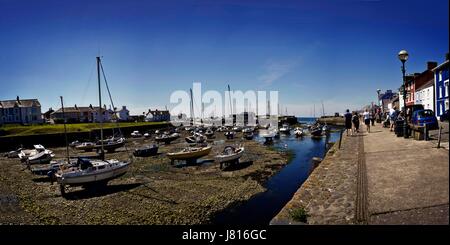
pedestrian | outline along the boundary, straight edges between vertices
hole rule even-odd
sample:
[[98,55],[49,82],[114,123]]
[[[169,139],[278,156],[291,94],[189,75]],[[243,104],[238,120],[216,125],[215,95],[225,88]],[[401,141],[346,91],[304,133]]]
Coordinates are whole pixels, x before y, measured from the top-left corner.
[[349,111],[349,109],[347,109],[345,115],[344,113],[345,123],[346,133],[348,137],[349,134],[349,129],[351,132],[352,128],[352,115]]
[[390,109],[389,114],[390,127],[390,131],[393,131],[393,126],[394,128],[395,121],[397,117],[397,111],[395,105],[394,107]]
[[372,110],[371,109],[370,115],[370,119],[372,126],[375,126],[375,112]]
[[358,133],[359,131],[359,126],[360,122],[358,113],[357,112],[353,112],[352,120],[354,131],[353,129],[353,134]]
[[370,114],[368,110],[367,108],[363,114],[364,123],[366,126],[367,132],[370,133],[370,123],[371,119],[370,118]]

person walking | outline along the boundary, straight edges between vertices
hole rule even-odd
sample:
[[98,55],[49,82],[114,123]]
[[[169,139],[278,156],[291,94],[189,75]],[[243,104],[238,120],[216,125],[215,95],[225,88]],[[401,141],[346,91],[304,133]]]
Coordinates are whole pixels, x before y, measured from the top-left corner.
[[394,107],[390,109],[389,114],[390,127],[390,131],[393,131],[393,129],[396,119],[397,115],[397,111],[395,105]]
[[352,115],[349,111],[349,109],[347,109],[345,115],[344,113],[345,123],[346,133],[348,137],[349,134],[349,129],[351,132],[352,128]]
[[366,124],[366,129],[369,134],[370,132],[370,125],[371,121],[370,118],[370,114],[368,110],[367,108],[363,114],[363,118],[365,126]]
[[375,126],[375,114],[374,110],[371,110],[370,113],[370,119],[372,126]]
[[352,120],[354,131],[353,129],[353,134],[351,135],[358,133],[359,131],[359,126],[360,122],[358,113],[357,112],[353,112]]

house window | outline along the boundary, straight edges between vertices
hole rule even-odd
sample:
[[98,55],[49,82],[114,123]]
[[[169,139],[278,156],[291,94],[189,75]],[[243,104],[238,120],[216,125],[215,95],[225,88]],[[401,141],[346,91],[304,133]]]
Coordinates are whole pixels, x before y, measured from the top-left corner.
[[445,81],[445,86],[444,87],[445,91],[444,92],[446,98],[448,95],[448,91],[449,81],[447,81],[446,83]]
[[442,98],[442,87],[440,86],[438,87],[439,93],[439,98]]
[[437,81],[442,81],[442,71],[443,70],[439,71],[439,80]]

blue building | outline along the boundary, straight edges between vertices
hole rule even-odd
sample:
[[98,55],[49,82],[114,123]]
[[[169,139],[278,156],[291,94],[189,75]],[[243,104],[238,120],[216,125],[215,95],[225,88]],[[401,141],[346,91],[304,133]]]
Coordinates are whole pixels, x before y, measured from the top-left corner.
[[449,64],[448,53],[446,56],[446,61],[441,64],[433,69],[435,81],[435,99],[436,97],[435,110],[436,116],[441,116],[445,111],[449,109]]

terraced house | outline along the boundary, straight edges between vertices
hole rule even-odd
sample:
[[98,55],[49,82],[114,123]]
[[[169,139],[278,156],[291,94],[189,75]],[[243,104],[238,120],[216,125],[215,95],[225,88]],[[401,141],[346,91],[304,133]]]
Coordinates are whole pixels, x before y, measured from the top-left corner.
[[441,64],[433,69],[434,73],[436,101],[435,102],[435,113],[438,117],[442,115],[445,111],[449,109],[449,56],[447,53],[446,57],[446,61]]
[[41,112],[41,106],[40,102],[36,99],[21,99],[17,96],[16,100],[8,100],[0,101],[0,124],[5,124],[9,123],[14,124],[28,124],[41,123],[43,122]]

